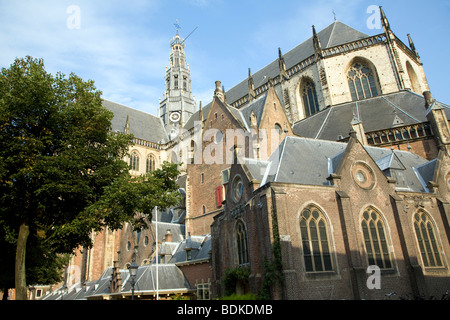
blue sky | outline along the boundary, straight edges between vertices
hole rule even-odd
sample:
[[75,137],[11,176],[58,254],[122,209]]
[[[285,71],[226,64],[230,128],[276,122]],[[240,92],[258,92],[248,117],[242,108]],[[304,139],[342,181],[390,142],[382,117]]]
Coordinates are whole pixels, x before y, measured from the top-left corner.
[[159,97],[163,97],[165,68],[168,64],[170,51],[169,41],[175,34],[174,22],[178,19],[181,28],[179,32],[182,37],[186,36],[197,26],[197,30],[187,39],[185,51],[192,75],[192,90],[197,102],[201,101],[205,104],[211,101],[216,79],[221,81],[227,90],[247,77],[249,67],[255,72],[277,58],[279,46],[284,54],[312,35],[312,24],[319,31],[334,22],[333,10],[339,21],[369,35],[380,34],[382,30],[370,24],[372,12],[367,12],[371,5],[383,6],[393,30],[402,41],[407,44],[407,33],[411,34],[422,60],[432,94],[439,101],[450,104],[450,87],[447,80],[450,76],[449,54],[450,50],[450,0],[401,0],[393,1],[359,0],[304,1],[294,0],[131,0],[127,1],[109,0],[0,0],[0,67],[9,67],[16,57],[31,56],[44,59],[47,71],[54,73],[60,71],[66,74],[73,72],[84,79],[93,79],[105,98],[153,114],[157,115]]

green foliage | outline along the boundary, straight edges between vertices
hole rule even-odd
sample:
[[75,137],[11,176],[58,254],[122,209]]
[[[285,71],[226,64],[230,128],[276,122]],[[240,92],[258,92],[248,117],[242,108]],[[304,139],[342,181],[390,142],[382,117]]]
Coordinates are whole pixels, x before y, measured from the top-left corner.
[[237,295],[239,294],[233,294],[219,298],[218,300],[258,300],[258,296],[254,294],[250,293],[246,293],[248,294]]
[[[105,192],[98,202],[87,208],[84,221],[91,221],[93,230],[99,230],[103,226],[107,226],[111,229],[118,229],[122,228],[124,222],[129,222],[137,229],[148,228],[146,221],[150,221],[152,217],[152,212],[155,207],[162,209],[178,204],[181,199],[176,180],[179,173],[176,164],[164,162],[162,167],[144,175],[127,179],[117,179],[109,186],[105,188]],[[103,221],[99,225],[98,221]]]
[[264,269],[265,271],[264,278],[258,297],[261,300],[271,300],[271,291],[274,285],[277,284],[284,285],[284,276],[283,271],[281,249],[281,245],[279,233],[277,216],[276,211],[272,208],[272,221],[274,242],[272,248],[273,255],[273,259],[269,262],[267,258],[264,259]]
[[238,282],[248,282],[248,279],[250,275],[250,269],[247,267],[238,267],[236,268],[227,268],[224,275],[222,279],[222,284],[224,288],[225,296],[230,296],[234,294],[235,294],[236,286]]
[[[128,166],[124,159],[132,142],[132,135],[110,133],[113,113],[102,107],[101,92],[96,89],[93,81],[84,81],[73,73],[67,77],[60,73],[53,76],[45,71],[43,59],[26,58],[16,60],[8,69],[2,68],[0,75],[0,234],[7,243],[23,248],[27,243],[17,243],[19,226],[24,225],[29,227],[30,240],[35,241],[33,249],[42,248],[41,257],[57,264],[57,253],[70,253],[78,246],[91,246],[91,230],[99,230],[105,227],[116,229],[122,226],[124,222],[132,222],[138,227],[142,227],[144,216],[150,216],[154,206],[164,207],[176,203],[178,194],[175,179],[178,173],[177,168],[165,163],[164,167],[143,177],[135,178],[130,176]],[[136,217],[135,212],[142,212]]]

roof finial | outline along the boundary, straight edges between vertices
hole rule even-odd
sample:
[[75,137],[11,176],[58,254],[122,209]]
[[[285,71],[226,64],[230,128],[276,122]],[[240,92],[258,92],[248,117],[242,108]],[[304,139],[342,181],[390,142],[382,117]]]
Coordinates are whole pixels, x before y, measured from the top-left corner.
[[312,27],[313,33],[313,41],[315,52],[316,61],[318,61],[321,57],[322,59],[322,48],[320,40],[316,32],[314,24]]
[[416,49],[413,41],[409,33],[407,35],[409,43],[410,48],[414,53],[418,58],[419,55]]
[[178,19],[176,19],[176,23],[174,23],[174,27],[175,25],[177,36],[178,34],[178,30],[182,28],[180,27]]
[[255,98],[254,87],[254,83],[253,78],[251,74],[251,70],[252,69],[248,68],[248,84],[249,96],[249,100],[251,101]]
[[382,24],[385,30],[386,33],[389,29],[390,31],[390,25],[388,20],[385,14],[383,8],[382,10],[382,6],[379,6],[381,19]]
[[202,101],[200,101],[199,108],[199,119],[201,122],[202,124],[204,119],[202,104]]
[[334,21],[338,21],[337,20],[336,14],[333,8],[332,12],[334,16]]

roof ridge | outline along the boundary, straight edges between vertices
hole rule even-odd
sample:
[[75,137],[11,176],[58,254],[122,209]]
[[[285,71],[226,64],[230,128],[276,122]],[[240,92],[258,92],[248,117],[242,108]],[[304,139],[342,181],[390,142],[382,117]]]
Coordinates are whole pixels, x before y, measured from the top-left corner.
[[398,106],[393,103],[384,96],[382,96],[383,99],[400,111],[418,123],[422,122],[418,120]]
[[326,48],[328,48],[331,40],[333,36],[334,31],[337,23],[337,21],[334,21],[332,30],[331,32],[327,43]]

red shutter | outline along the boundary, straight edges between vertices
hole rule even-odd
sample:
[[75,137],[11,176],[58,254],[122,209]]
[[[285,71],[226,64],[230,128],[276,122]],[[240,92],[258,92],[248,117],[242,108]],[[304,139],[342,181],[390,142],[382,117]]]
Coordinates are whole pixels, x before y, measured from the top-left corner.
[[222,192],[223,186],[221,185],[217,187],[216,188],[216,203],[217,207],[221,207],[222,206],[223,196],[223,190]]

